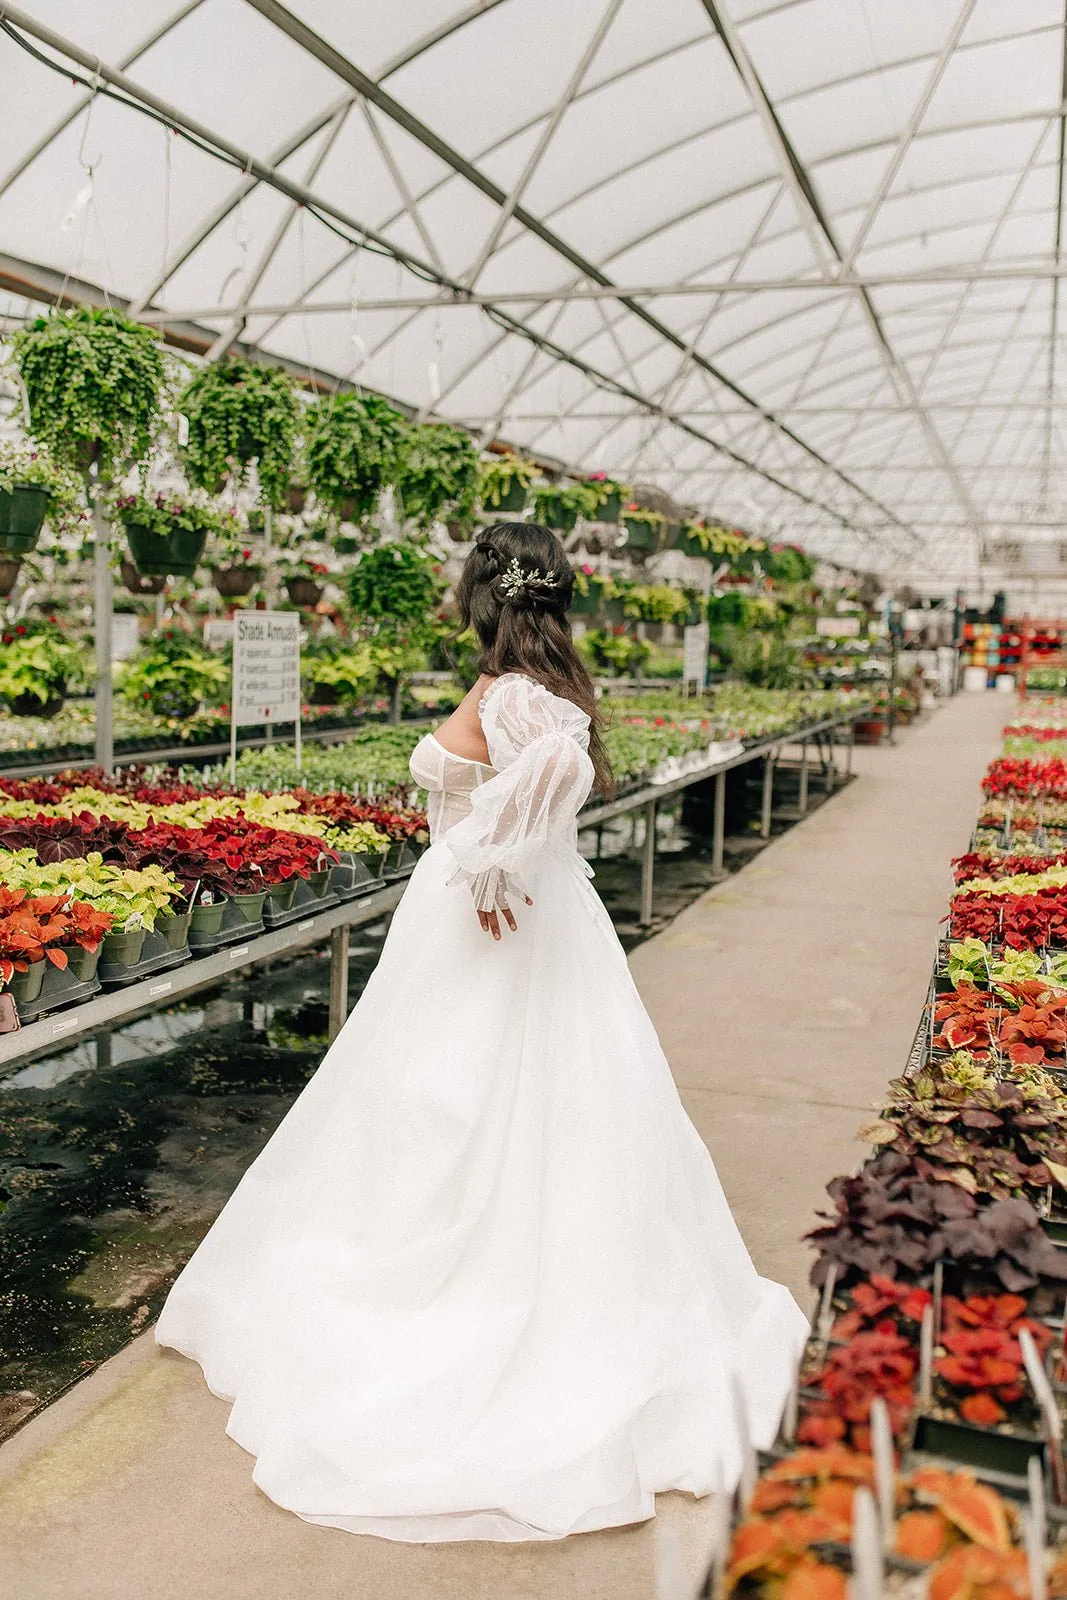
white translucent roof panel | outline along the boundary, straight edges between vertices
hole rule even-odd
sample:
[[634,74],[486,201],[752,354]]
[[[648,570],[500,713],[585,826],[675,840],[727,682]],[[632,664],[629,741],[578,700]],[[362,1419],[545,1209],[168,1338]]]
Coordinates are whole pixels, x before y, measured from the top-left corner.
[[329,379],[380,388],[421,415],[443,417],[575,466],[658,483],[700,510],[884,568],[965,577],[990,538],[1036,536],[1067,517],[1067,356],[1065,352],[1061,0],[893,0],[404,0],[109,0],[24,0],[0,21],[0,306],[9,325],[59,296],[110,297],[217,355],[238,340]]

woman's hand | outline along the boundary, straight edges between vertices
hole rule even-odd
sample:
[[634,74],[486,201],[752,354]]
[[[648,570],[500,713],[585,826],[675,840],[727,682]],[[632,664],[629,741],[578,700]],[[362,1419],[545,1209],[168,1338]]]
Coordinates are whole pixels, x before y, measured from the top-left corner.
[[[510,907],[504,903],[500,903],[497,909],[489,912],[478,910],[477,914],[482,930],[491,934],[494,940],[500,941],[501,933],[498,911],[503,917],[509,929],[513,932],[517,932],[517,925]],[[531,907],[533,903],[529,896],[524,896],[525,904]]]

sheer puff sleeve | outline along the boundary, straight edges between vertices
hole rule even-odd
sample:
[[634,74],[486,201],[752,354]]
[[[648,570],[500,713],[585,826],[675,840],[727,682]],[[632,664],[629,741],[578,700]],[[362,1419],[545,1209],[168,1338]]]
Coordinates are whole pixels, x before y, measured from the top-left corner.
[[479,713],[495,777],[472,792],[472,813],[447,831],[445,838],[457,864],[449,881],[467,884],[478,910],[490,911],[528,893],[526,876],[545,855],[577,852],[577,815],[589,794],[595,773],[588,753],[589,719],[579,708],[525,677],[509,674],[497,679],[483,697]]

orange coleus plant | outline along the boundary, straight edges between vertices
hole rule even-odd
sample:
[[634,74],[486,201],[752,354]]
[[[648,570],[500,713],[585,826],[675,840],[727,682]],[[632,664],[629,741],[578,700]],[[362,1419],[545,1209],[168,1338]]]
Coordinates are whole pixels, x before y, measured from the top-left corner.
[[936,1373],[955,1389],[966,1391],[958,1407],[965,1421],[990,1427],[1007,1419],[1005,1407],[1017,1403],[1026,1391],[1019,1333],[1028,1329],[1039,1352],[1044,1352],[1053,1337],[1048,1327],[1026,1316],[1026,1301],[1019,1295],[1004,1294],[995,1296],[974,1296],[964,1300],[949,1296],[944,1301],[944,1326],[940,1342],[948,1353],[935,1362]]
[[101,939],[112,926],[112,917],[87,903],[73,900],[67,895],[31,897],[27,891],[0,886],[0,983],[8,984],[15,972],[23,972],[44,959],[60,969],[67,968],[68,958],[62,946],[76,943],[88,950],[95,950]]

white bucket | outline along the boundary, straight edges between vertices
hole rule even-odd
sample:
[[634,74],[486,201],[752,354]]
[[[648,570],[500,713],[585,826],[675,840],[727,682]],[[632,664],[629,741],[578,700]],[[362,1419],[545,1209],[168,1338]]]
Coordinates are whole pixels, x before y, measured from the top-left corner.
[[985,691],[987,687],[987,671],[986,667],[968,666],[963,669],[963,691],[972,693]]
[[1016,685],[1014,675],[1009,673],[1003,673],[998,675],[996,682],[996,691],[1002,694],[1010,694],[1014,693]]

